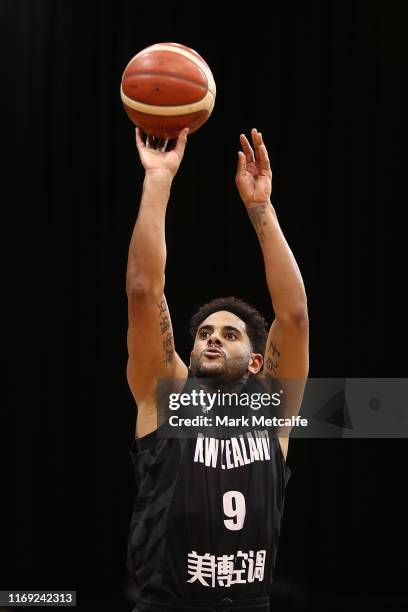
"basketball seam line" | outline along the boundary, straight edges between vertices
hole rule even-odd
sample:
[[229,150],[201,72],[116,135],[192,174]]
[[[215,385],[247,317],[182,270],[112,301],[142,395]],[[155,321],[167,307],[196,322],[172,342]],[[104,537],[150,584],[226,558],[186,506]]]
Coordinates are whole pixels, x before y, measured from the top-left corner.
[[[169,110],[173,111],[170,114],[174,116],[178,115],[189,114],[203,110],[207,111],[210,114],[214,106],[215,98],[214,94],[209,89],[203,98],[196,102],[177,105],[155,105],[139,102],[126,95],[123,90],[123,84],[121,84],[120,91],[121,98],[123,103],[130,108],[138,112],[152,115],[156,113],[165,116]],[[205,105],[210,102],[208,109]]]
[[[151,73],[153,72],[140,71],[142,72],[136,71],[132,72],[127,72],[126,77],[137,75],[138,76],[148,75],[149,76],[161,76],[166,77],[168,76],[172,78],[176,78],[181,81],[193,84],[207,91],[208,87],[205,85],[200,84],[190,79],[184,77],[180,77],[178,73],[157,72]],[[207,77],[205,76],[205,77],[207,81]]]

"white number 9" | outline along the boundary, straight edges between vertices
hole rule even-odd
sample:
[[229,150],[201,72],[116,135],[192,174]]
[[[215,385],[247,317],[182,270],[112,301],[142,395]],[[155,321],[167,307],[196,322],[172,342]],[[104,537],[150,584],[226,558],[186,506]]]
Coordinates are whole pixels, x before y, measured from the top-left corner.
[[246,507],[244,495],[240,492],[236,491],[227,491],[223,496],[223,504],[224,514],[231,518],[227,519],[224,519],[224,523],[227,528],[231,530],[238,530],[242,529],[244,523],[246,511]]

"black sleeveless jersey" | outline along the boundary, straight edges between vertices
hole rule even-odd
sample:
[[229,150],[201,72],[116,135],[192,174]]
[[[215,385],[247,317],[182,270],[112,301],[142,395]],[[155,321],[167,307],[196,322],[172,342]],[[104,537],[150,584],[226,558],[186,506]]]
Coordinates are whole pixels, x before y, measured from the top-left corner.
[[131,520],[128,547],[128,568],[139,596],[166,599],[220,599],[224,598],[241,599],[268,595],[272,584],[284,503],[285,489],[290,473],[284,459],[277,434],[261,428],[249,428],[241,434],[222,439],[199,433],[195,438],[161,438],[160,428],[134,441],[130,451],[136,477],[137,495]]

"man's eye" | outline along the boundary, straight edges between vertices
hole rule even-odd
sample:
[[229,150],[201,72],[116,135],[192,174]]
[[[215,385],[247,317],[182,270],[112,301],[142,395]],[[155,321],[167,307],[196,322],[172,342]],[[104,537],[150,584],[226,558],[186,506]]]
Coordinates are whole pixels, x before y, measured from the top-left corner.
[[232,332],[228,332],[226,335],[227,339],[228,337],[231,338],[235,339],[237,336],[236,334]]
[[201,332],[200,333],[200,338],[204,338],[207,333],[208,335],[208,331],[203,331]]

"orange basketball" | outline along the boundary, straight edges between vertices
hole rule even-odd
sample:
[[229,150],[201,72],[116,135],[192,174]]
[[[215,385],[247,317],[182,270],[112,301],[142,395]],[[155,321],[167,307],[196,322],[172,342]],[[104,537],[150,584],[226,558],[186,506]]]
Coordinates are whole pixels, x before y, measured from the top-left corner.
[[145,133],[161,138],[174,139],[185,126],[190,128],[190,134],[194,132],[206,122],[214,107],[216,92],[216,85],[210,68],[201,56],[191,48],[177,43],[158,43],[143,49],[130,60],[123,73],[120,92],[125,111],[133,123],[141,128]]

